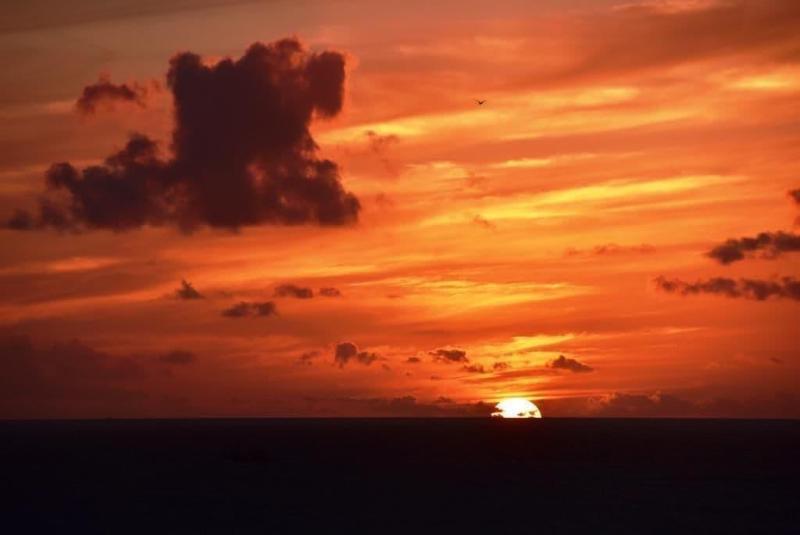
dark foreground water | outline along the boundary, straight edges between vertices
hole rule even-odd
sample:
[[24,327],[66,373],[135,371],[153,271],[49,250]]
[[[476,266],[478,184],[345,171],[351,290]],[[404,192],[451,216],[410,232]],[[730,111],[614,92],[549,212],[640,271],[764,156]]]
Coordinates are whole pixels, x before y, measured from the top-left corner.
[[433,533],[555,533],[800,533],[800,421],[672,420],[392,420],[331,420],[217,420],[0,422],[0,533]]

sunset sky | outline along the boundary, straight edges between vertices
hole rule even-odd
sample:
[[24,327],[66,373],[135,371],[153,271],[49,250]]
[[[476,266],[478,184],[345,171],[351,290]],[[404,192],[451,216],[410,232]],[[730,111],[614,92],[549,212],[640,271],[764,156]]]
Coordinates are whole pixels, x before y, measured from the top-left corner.
[[0,28],[0,220],[0,417],[403,416],[486,416],[503,397],[531,398],[547,416],[673,416],[800,417],[800,3],[795,0],[605,0],[433,1],[33,0],[5,7]]

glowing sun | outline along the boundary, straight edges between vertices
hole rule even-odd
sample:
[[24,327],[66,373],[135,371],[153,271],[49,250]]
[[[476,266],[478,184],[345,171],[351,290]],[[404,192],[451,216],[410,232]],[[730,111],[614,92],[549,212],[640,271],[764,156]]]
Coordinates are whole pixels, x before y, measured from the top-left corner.
[[492,417],[511,418],[542,418],[541,412],[536,405],[528,400],[521,398],[509,398],[501,401],[496,405],[497,412],[492,412]]

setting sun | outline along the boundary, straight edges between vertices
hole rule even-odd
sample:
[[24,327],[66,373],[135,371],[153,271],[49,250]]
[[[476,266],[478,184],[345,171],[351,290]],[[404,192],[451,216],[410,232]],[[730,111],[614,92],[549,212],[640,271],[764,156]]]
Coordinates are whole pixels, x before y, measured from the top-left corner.
[[500,401],[496,406],[497,412],[492,413],[492,417],[511,418],[542,418],[541,412],[536,405],[528,400],[521,398],[510,398]]

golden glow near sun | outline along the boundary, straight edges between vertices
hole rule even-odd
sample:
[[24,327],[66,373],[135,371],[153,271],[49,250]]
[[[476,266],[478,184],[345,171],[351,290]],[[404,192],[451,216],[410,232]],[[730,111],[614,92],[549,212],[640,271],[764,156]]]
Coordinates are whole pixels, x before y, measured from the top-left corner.
[[500,401],[496,406],[497,412],[492,413],[492,417],[511,418],[541,418],[542,416],[540,411],[536,405],[528,400],[521,398],[511,398]]

